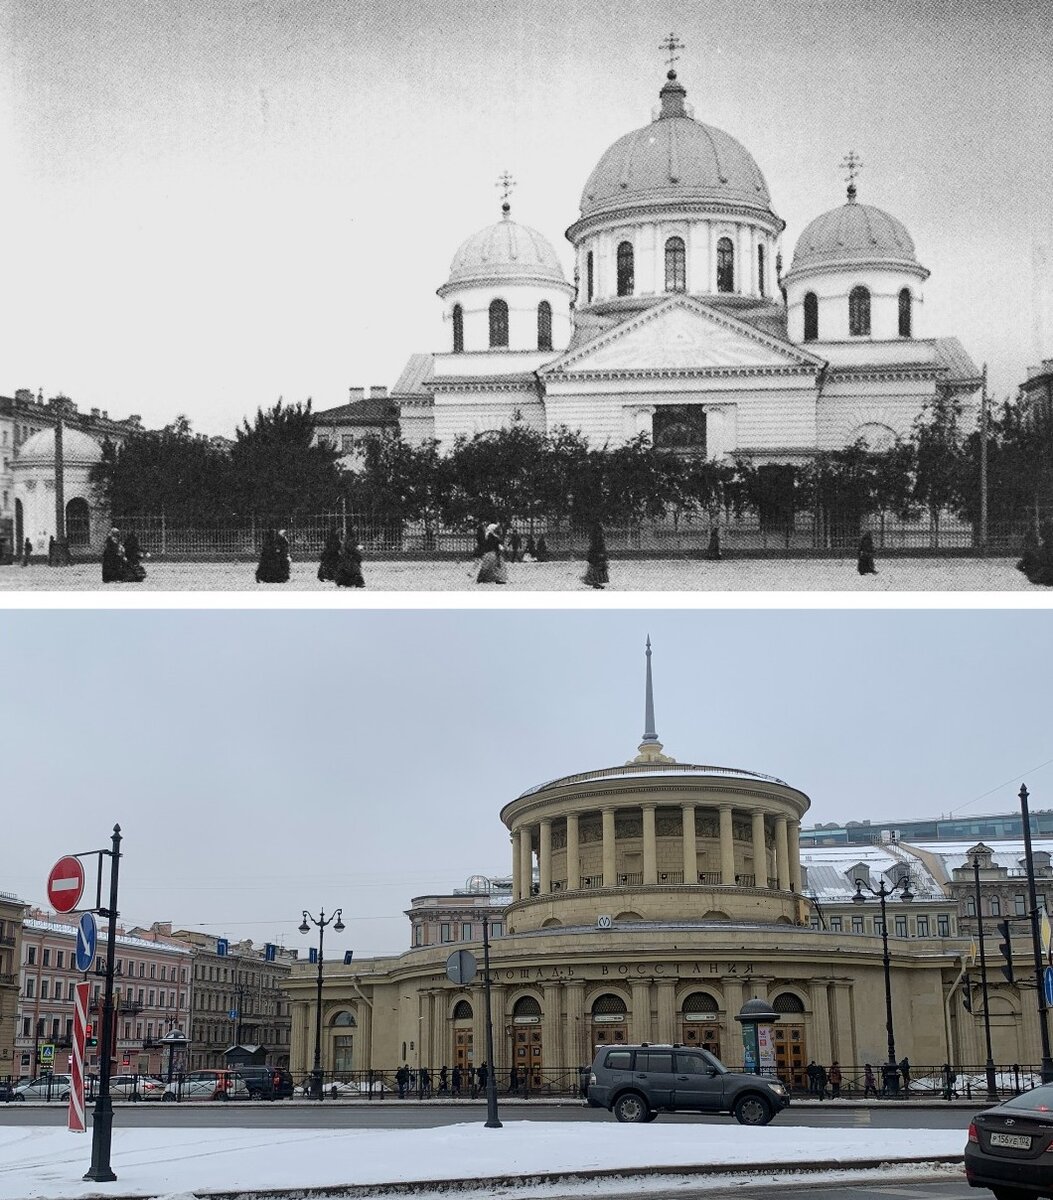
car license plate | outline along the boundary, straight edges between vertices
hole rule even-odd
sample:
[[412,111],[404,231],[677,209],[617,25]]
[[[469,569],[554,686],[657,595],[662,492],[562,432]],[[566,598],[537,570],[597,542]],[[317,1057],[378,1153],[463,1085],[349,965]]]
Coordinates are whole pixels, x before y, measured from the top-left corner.
[[1031,1136],[999,1133],[992,1133],[990,1136],[990,1144],[993,1146],[1025,1150],[1031,1148]]

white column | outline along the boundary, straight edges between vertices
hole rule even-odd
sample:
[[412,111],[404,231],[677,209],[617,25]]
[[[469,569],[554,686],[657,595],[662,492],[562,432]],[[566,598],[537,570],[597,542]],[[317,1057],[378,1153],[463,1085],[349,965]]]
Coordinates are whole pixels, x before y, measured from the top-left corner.
[[683,802],[682,807],[682,835],[684,884],[697,884],[698,880],[697,857],[697,846],[695,830],[695,802]]
[[531,896],[532,892],[533,868],[532,845],[532,827],[524,824],[520,829],[520,864],[521,898],[525,899]]
[[790,878],[787,839],[787,819],[783,816],[777,816],[775,822],[776,862],[778,885],[779,890],[789,891]]
[[602,810],[602,851],[603,887],[614,887],[616,883],[615,821],[614,808],[605,806]]
[[753,265],[750,259],[750,249],[751,243],[749,226],[739,224],[737,228],[738,236],[736,240],[738,244],[737,255],[739,259],[738,270],[736,274],[736,292],[746,295],[752,294],[751,280],[753,273]]
[[800,894],[802,890],[799,835],[800,831],[800,821],[790,820],[787,828],[788,840],[788,852],[790,879],[793,889]]
[[521,830],[517,827],[511,830],[512,852],[512,873],[513,877],[512,890],[513,902],[522,899],[521,854],[520,846],[521,838]]
[[539,869],[540,873],[539,890],[542,895],[551,892],[551,857],[552,851],[551,840],[552,824],[551,819],[547,818],[540,821]]
[[566,886],[569,891],[574,891],[580,889],[579,856],[579,817],[577,813],[567,814],[566,823],[566,867],[567,881]]
[[652,885],[657,882],[656,836],[656,805],[654,803],[642,805],[643,847],[643,884]]
[[719,809],[719,831],[721,874],[721,882],[723,886],[733,886],[735,882],[735,872],[732,809],[730,805],[721,805]]
[[754,811],[752,815],[752,836],[755,882],[756,887],[768,887],[768,875],[765,838],[765,824],[763,812]]

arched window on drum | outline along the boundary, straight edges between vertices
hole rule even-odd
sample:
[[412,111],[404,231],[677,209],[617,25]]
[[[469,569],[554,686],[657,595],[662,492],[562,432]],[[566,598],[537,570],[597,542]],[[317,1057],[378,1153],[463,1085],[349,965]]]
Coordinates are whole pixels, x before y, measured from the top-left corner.
[[859,285],[852,289],[849,295],[849,332],[851,336],[869,336],[871,331],[871,317],[870,292],[866,287]]
[[665,244],[665,291],[670,292],[684,292],[686,288],[686,253],[684,240],[678,236],[668,238]]
[[494,299],[489,306],[489,342],[491,348],[506,348],[509,343],[509,312],[507,303],[500,299]]
[[819,319],[817,295],[812,291],[805,294],[803,305],[804,324],[803,341],[817,340],[819,335]]
[[463,326],[463,310],[460,304],[456,304],[453,308],[452,313],[453,349],[453,353],[462,353],[464,349]]
[[684,1045],[704,1048],[719,1058],[721,1057],[721,1031],[718,1002],[714,996],[704,992],[694,992],[684,999],[681,1014],[681,1041]]
[[898,301],[898,335],[903,338],[912,338],[912,296],[909,288],[904,288],[899,292]]
[[591,1011],[592,1047],[608,1044],[625,1044],[628,1040],[628,1016],[624,998],[612,993],[606,993],[599,996],[593,1003]]
[[717,292],[728,293],[734,292],[734,248],[731,239],[727,237],[723,237],[718,240],[717,247]]
[[549,302],[544,300],[539,303],[537,311],[537,337],[538,349],[544,351],[551,351],[553,347],[552,338],[552,308]]
[[617,281],[617,293],[619,297],[632,295],[634,290],[634,253],[632,243],[625,241],[619,244],[616,255]]
[[803,1087],[807,1085],[806,1065],[808,1061],[805,1024],[805,1010],[803,1002],[795,993],[783,992],[775,996],[772,1005],[774,1011],[780,1014],[781,1020],[774,1025],[774,1037],[777,1073],[782,1080],[794,1087]]
[[531,996],[522,996],[513,1006],[512,1039],[512,1063],[517,1069],[518,1085],[522,1087],[524,1078],[529,1086],[535,1089],[542,1085],[541,1073],[543,1066],[543,1038],[541,1025],[542,1011],[538,1000]]

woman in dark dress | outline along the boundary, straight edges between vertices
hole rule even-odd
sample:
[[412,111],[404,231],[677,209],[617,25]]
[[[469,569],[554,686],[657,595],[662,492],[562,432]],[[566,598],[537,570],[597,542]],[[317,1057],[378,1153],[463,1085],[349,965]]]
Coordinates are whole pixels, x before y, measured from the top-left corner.
[[537,538],[536,549],[536,558],[538,562],[547,562],[549,559],[549,553],[546,540],[543,533]]
[[145,568],[141,565],[142,551],[138,538],[134,531],[130,531],[125,538],[123,545],[126,565],[125,570],[125,580],[131,582],[142,582],[146,576]]
[[285,529],[278,530],[275,541],[275,567],[278,577],[275,581],[283,583],[289,581],[291,570],[291,556],[290,545]]
[[609,582],[608,559],[602,526],[599,521],[595,521],[590,532],[590,542],[586,556],[588,565],[583,581],[586,585],[600,590]]
[[124,549],[121,543],[119,531],[115,526],[110,531],[104,545],[102,557],[102,579],[103,583],[127,581],[126,569],[127,565]]
[[711,531],[706,554],[706,558],[711,561],[717,561],[722,560],[719,531],[715,526]]
[[872,535],[869,531],[863,534],[859,543],[857,558],[857,570],[860,575],[877,574],[874,557],[874,547]]
[[339,559],[333,578],[338,587],[349,587],[364,588],[365,584],[362,568],[362,546],[358,544],[354,531],[350,530],[347,535],[340,550]]
[[330,531],[323,549],[317,577],[320,581],[335,580],[337,570],[341,557],[341,540],[339,532],[335,529]]
[[487,583],[504,584],[508,582],[507,571],[503,558],[503,548],[500,529],[498,525],[492,524],[487,527],[484,545],[484,552],[477,577],[477,583]]
[[263,536],[260,556],[255,576],[257,582],[283,582],[278,561],[277,536],[275,529],[268,529]]

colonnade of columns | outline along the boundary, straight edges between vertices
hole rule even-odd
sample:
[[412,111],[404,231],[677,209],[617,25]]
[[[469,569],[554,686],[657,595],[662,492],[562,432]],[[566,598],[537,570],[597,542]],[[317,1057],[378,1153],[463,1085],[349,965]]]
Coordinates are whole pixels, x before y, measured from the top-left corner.
[[[564,818],[543,818],[536,822],[521,822],[512,825],[513,863],[513,900],[525,899],[532,894],[535,846],[537,851],[539,893],[543,895],[558,891],[578,891],[582,886],[580,867],[580,813],[570,813]],[[800,823],[784,815],[750,810],[752,854],[756,887],[776,886],[780,891],[802,890],[799,841]],[[683,856],[682,882],[687,885],[700,883],[697,864],[698,840],[695,830],[696,810],[700,807],[718,814],[719,886],[734,886],[742,882],[736,866],[734,828],[735,805],[723,804],[716,806],[700,805],[694,801],[683,801],[679,806],[681,814],[681,837]],[[619,882],[615,814],[627,812],[627,806],[607,805],[600,807],[602,887],[615,887]],[[656,802],[631,807],[642,814],[642,881],[643,887],[669,881],[659,878],[656,827]],[[565,820],[566,880],[553,880],[553,822]],[[768,879],[767,830],[771,827],[775,851],[775,877]]]

